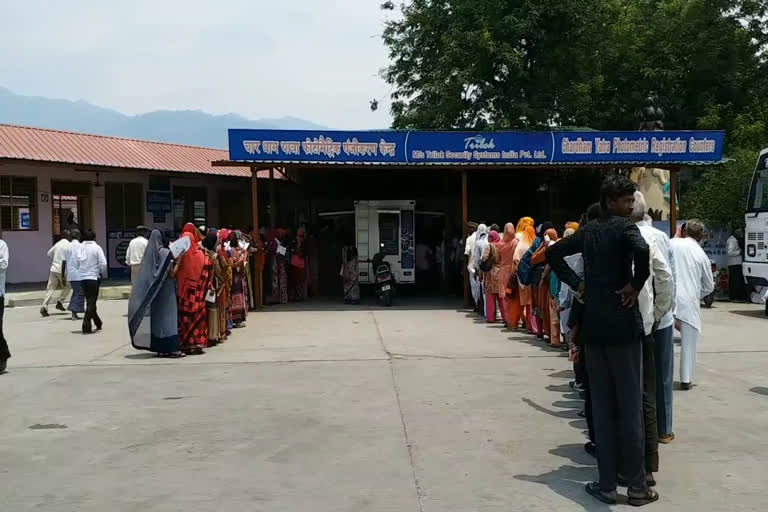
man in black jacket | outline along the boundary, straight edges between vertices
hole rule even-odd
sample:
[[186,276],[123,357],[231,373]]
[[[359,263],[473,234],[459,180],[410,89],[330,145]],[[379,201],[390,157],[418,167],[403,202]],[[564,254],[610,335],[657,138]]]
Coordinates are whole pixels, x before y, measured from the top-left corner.
[[[638,228],[628,219],[633,207],[635,187],[625,176],[613,175],[605,179],[600,190],[602,216],[578,230],[576,234],[560,241],[547,250],[547,260],[556,275],[573,289],[584,304],[581,336],[584,341],[592,399],[600,481],[587,484],[586,491],[604,503],[616,503],[617,472],[627,478],[629,503],[637,506],[656,501],[659,495],[648,488],[645,475],[642,409],[642,321],[636,298],[650,275],[649,249]],[[582,252],[585,266],[585,276],[583,282],[569,267],[564,257]]]

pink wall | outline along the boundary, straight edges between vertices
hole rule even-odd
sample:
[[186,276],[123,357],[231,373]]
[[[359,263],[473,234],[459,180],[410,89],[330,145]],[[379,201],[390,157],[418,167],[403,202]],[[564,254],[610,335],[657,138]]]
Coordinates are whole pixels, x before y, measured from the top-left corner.
[[[4,231],[3,238],[9,247],[10,255],[10,263],[7,276],[9,283],[42,282],[47,280],[50,267],[50,259],[46,255],[52,243],[52,219],[53,211],[51,199],[51,181],[89,181],[93,184],[96,180],[96,172],[76,172],[73,168],[57,167],[49,167],[41,165],[9,164],[0,162],[0,175],[36,176],[38,193],[38,231]],[[171,185],[196,186],[206,187],[208,194],[208,223],[215,226],[218,221],[218,193],[219,189],[242,190],[249,195],[250,187],[243,187],[247,180],[214,176],[199,176],[191,175],[171,178]],[[93,220],[98,242],[106,251],[105,187],[91,187]],[[145,193],[148,185],[149,172],[137,171],[107,171],[100,173],[101,182],[143,183]],[[145,211],[145,224],[163,229],[173,229],[173,215],[166,215],[166,222],[163,226],[155,224],[151,213]],[[43,195],[48,195],[48,202],[40,202]]]

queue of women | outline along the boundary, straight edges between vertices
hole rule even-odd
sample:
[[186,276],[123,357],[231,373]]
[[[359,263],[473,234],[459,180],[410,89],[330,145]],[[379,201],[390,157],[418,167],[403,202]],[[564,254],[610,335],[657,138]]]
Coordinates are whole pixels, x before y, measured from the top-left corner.
[[[558,234],[551,222],[544,222],[538,228],[538,236],[532,217],[522,217],[516,225],[507,223],[502,234],[496,224],[489,227],[484,224],[477,225],[474,233],[467,238],[465,251],[468,261],[471,289],[477,313],[485,316],[488,322],[495,322],[500,318],[508,328],[521,328],[541,339],[547,338],[550,346],[567,350],[568,346],[561,337],[560,318],[563,307],[560,301],[560,284],[556,277],[544,263],[545,253],[543,248],[558,240]],[[566,225],[564,236],[572,235],[580,224],[571,222]]]
[[249,311],[263,304],[277,304],[304,300],[317,286],[316,246],[313,239],[306,241],[306,231],[301,227],[292,242],[286,229],[244,233],[237,230],[199,228],[190,222],[184,226],[179,240],[169,244],[160,230],[152,230],[133,282],[128,314],[129,335],[135,348],[154,352],[163,357],[175,358],[204,353],[206,348],[226,342],[233,329],[244,326]]

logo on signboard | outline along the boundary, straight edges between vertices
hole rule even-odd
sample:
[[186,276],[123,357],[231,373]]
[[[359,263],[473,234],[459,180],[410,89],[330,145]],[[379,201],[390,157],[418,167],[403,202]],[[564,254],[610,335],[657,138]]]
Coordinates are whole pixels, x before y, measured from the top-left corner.
[[492,137],[488,142],[485,137],[481,135],[477,135],[465,138],[465,150],[484,150],[495,149],[495,143]]

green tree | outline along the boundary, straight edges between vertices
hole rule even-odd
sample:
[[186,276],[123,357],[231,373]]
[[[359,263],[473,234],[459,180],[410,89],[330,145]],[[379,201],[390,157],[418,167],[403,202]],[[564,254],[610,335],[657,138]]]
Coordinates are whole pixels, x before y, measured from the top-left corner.
[[711,221],[724,222],[738,213],[756,150],[768,145],[768,64],[768,0],[405,0],[400,13],[386,24],[383,36],[391,61],[382,75],[393,86],[392,103],[394,128],[534,129],[573,125],[604,129],[636,129],[635,113],[649,93],[655,92],[666,115],[667,129],[726,129],[726,152],[734,161],[727,166],[705,173],[683,201],[685,211]]

